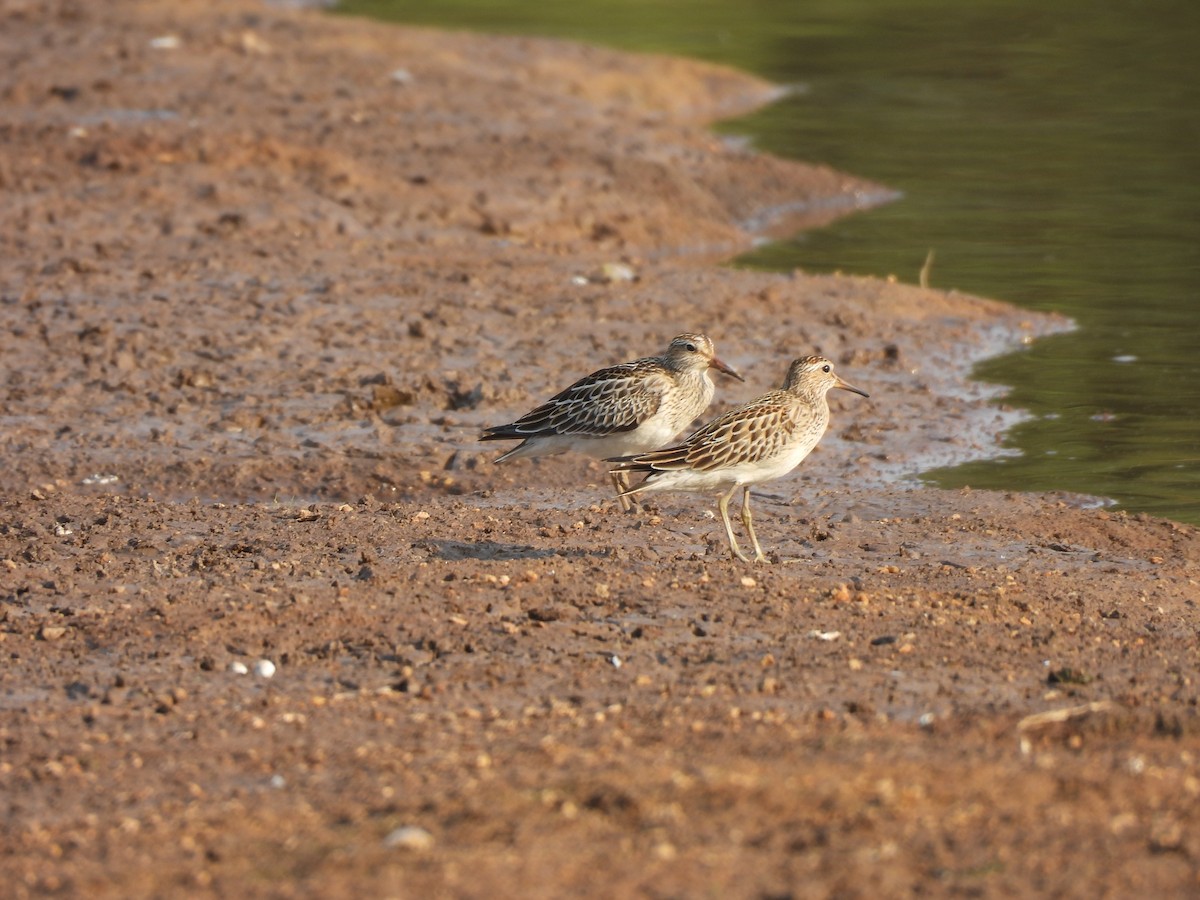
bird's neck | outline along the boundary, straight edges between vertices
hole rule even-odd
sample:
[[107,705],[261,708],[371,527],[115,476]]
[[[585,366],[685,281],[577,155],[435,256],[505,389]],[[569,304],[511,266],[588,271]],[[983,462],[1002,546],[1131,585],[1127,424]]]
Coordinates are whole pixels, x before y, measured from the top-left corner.
[[827,407],[827,398],[825,393],[820,392],[816,392],[801,385],[791,385],[786,389],[792,394],[800,400],[817,407]]

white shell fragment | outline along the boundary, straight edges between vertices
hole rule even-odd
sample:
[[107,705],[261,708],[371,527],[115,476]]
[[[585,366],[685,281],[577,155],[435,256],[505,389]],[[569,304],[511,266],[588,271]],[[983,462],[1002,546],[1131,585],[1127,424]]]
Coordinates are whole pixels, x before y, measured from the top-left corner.
[[274,676],[276,672],[276,666],[271,660],[263,659],[255,662],[252,667],[253,674],[258,677],[268,679]]
[[106,474],[96,473],[82,479],[81,483],[85,485],[105,485],[119,482],[119,476],[112,474]]
[[832,641],[838,639],[841,635],[841,631],[833,631],[825,632],[818,630],[810,630],[809,636],[816,639],[824,641]]
[[407,825],[396,828],[385,837],[383,842],[385,847],[392,848],[398,848],[416,851],[424,851],[429,849],[433,846],[434,840],[432,834],[425,829],[418,826]]

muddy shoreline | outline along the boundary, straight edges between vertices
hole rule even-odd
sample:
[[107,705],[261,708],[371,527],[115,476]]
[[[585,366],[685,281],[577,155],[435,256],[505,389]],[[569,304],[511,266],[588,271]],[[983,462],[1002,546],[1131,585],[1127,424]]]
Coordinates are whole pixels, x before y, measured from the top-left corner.
[[[545,41],[398,28],[233,0],[205,4],[32,2],[1,3],[0,341],[5,357],[0,506],[0,786],[7,825],[0,875],[12,896],[595,896],[1192,895],[1200,888],[1197,532],[1192,526],[1098,508],[1094,497],[926,489],[910,477],[927,466],[991,455],[1016,414],[966,375],[973,360],[1068,326],[1066,322],[977,298],[869,279],[735,271],[720,264],[750,244],[764,210],[791,210],[773,229],[809,227],[877,199],[887,189],[829,169],[753,154],[711,134],[708,123],[767,101],[773,86],[716,66]],[[712,414],[774,386],[794,356],[821,351],[872,398],[834,398],[831,433],[794,476],[764,488],[754,517],[771,565],[734,564],[705,498],[664,494],[638,516],[619,512],[601,464],[570,456],[497,468],[476,438],[590,369],[656,351],[683,330],[705,330],[748,383],[720,382]]]

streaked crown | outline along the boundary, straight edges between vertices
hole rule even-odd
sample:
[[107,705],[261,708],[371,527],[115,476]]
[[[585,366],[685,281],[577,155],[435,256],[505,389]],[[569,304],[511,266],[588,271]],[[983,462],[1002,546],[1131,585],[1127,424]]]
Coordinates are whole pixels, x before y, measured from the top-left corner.
[[667,350],[666,356],[674,361],[681,362],[692,360],[698,362],[703,360],[706,365],[715,355],[715,349],[712,341],[706,334],[684,333],[673,338]]
[[[685,333],[675,337],[671,342],[664,356],[660,358],[665,366],[677,373],[693,375],[703,374],[711,367],[740,381],[744,380],[739,373],[716,356],[713,343],[707,335],[698,333]],[[704,401],[705,407],[712,395]]]
[[851,391],[867,397],[865,392],[845,382],[835,373],[833,361],[821,356],[809,356],[796,359],[790,364],[783,385],[783,389],[802,396],[823,397],[830,389],[839,388]]

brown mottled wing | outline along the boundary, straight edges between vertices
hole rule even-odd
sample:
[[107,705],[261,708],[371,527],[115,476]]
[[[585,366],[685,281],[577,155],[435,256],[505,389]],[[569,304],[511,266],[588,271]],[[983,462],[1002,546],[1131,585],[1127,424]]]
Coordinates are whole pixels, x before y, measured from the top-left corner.
[[772,457],[784,448],[798,424],[793,417],[794,404],[786,392],[776,391],[765,395],[740,408],[731,411],[704,425],[679,445],[622,459],[616,469],[636,471],[668,471],[684,469],[707,471],[742,462],[751,462]]
[[669,375],[651,361],[639,361],[602,369],[580,380],[511,424],[486,428],[480,440],[512,439],[552,435],[592,435],[601,436],[633,430],[658,411],[663,397],[672,385]]

